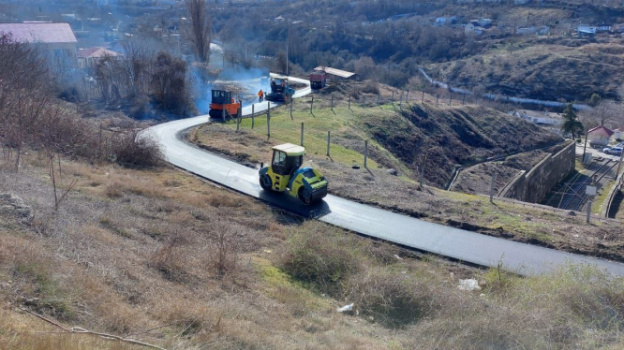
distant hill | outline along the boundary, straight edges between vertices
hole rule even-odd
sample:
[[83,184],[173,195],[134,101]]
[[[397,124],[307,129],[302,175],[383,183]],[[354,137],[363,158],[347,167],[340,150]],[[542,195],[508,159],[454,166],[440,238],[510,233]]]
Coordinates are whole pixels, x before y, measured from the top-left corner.
[[578,47],[549,44],[537,39],[534,43],[526,43],[508,46],[505,50],[497,50],[488,54],[440,64],[431,64],[427,70],[444,76],[452,86],[470,90],[480,86],[483,91],[500,94],[546,100],[558,100],[587,102],[593,93],[597,93],[604,98],[617,98],[616,90],[622,81],[620,73],[624,67],[624,47],[610,43],[582,43],[577,41]]

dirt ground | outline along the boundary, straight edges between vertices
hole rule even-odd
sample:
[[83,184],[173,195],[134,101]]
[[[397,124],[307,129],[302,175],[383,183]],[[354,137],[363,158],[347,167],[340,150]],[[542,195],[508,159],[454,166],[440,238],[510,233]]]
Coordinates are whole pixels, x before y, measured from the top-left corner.
[[[548,207],[509,200],[497,199],[494,204],[489,203],[489,197],[442,190],[427,186],[420,187],[417,178],[391,175],[386,169],[355,169],[349,165],[335,163],[330,158],[323,155],[309,154],[305,161],[319,168],[330,181],[330,193],[434,222],[466,229],[486,234],[544,246],[556,249],[624,261],[624,238],[621,234],[623,225],[620,221],[596,218],[588,226],[581,215]],[[236,133],[230,126],[213,123],[201,127],[190,137],[203,147],[237,161],[255,166],[260,162],[269,163],[269,141],[244,131]],[[510,160],[508,164],[507,177],[511,176],[515,168],[530,166],[540,153],[536,151],[525,156]],[[476,193],[483,192],[484,188],[474,188]],[[489,165],[481,165],[482,170],[486,172]],[[458,185],[469,186],[462,180]],[[497,188],[502,186],[503,180],[497,183]],[[482,172],[479,177],[487,176]],[[489,192],[489,176],[487,186]]]

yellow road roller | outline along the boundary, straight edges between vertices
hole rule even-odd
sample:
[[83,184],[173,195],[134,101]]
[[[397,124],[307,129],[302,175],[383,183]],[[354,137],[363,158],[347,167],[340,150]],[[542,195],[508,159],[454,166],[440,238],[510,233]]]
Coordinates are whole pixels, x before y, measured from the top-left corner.
[[272,161],[270,166],[259,169],[259,182],[261,186],[265,191],[286,192],[292,196],[298,198],[303,204],[308,205],[320,200],[327,195],[328,187],[328,182],[324,176],[316,169],[309,167],[302,167],[305,148],[294,144],[287,143],[272,147],[273,154]]

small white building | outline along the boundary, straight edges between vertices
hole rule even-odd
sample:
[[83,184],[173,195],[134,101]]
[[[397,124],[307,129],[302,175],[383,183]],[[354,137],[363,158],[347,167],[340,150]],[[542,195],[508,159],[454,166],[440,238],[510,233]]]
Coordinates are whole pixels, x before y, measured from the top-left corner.
[[100,47],[94,47],[92,48],[80,49],[77,54],[78,61],[80,68],[85,68],[93,66],[98,61],[107,57],[118,57],[119,55],[117,52]]
[[560,126],[563,122],[563,121],[560,115],[556,113],[536,111],[526,110],[516,110],[509,113],[514,116],[535,124],[547,126]]
[[613,131],[603,126],[598,126],[587,131],[587,137],[589,142],[592,147],[600,147],[608,145],[611,137],[614,133]]

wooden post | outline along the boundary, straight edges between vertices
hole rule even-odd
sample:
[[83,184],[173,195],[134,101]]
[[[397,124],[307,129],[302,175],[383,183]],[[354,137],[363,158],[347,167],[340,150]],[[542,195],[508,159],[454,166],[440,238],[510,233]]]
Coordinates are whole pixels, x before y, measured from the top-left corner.
[[367,164],[368,150],[368,140],[365,140],[365,144],[364,157],[364,168],[367,168]]
[[267,102],[268,106],[267,113],[267,136],[270,140],[270,102]]
[[301,143],[300,141],[301,146],[304,146],[304,122],[302,122],[301,125]]
[[[583,149],[582,164],[586,165],[585,164],[586,154],[586,149],[588,138],[588,132],[586,132],[584,145]],[[616,179],[619,174],[616,173]]]
[[590,224],[590,219],[592,204],[592,200],[590,200],[587,204],[587,210],[586,223]]
[[313,108],[314,100],[314,96],[312,96],[310,108],[310,113],[313,114]]
[[252,116],[251,114],[252,121],[251,128],[253,129],[255,125],[255,104],[252,104]]
[[327,140],[327,156],[330,156],[330,149],[331,135],[331,131],[328,131]]
[[241,110],[239,107],[239,110],[237,112],[237,133],[240,129],[241,117]]
[[331,100],[331,109],[333,112],[334,104],[334,96],[332,93]]
[[494,190],[495,184],[496,174],[493,174],[491,178],[490,195],[490,203],[493,203]]
[[99,136],[98,134],[99,141],[98,160],[101,160],[103,157],[102,158],[103,152],[102,153],[103,147],[103,129],[102,124],[100,124],[99,129]]

